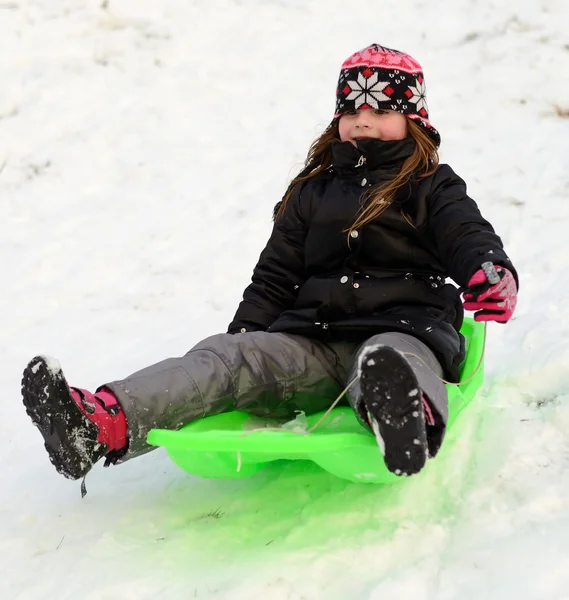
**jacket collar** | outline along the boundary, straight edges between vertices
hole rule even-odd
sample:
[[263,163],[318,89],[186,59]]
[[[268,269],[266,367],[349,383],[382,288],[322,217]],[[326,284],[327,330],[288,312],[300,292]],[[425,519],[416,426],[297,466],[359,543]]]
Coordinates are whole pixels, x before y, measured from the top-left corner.
[[365,165],[366,170],[371,171],[379,170],[389,172],[396,171],[401,165],[414,151],[416,142],[413,138],[407,137],[402,140],[384,141],[377,139],[364,139],[357,142],[357,147],[350,142],[333,141],[331,145],[332,157],[332,166],[342,172],[357,171],[361,167]]

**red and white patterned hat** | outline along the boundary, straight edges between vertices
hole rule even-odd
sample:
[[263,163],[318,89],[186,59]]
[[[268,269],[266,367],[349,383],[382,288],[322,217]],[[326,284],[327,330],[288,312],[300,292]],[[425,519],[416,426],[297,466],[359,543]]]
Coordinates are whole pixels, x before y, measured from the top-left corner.
[[392,110],[402,113],[424,128],[438,146],[440,142],[439,132],[429,123],[425,82],[420,64],[408,54],[381,46],[377,44],[373,44],[368,47],[353,54],[342,65],[337,89],[335,118],[348,111],[368,108]]

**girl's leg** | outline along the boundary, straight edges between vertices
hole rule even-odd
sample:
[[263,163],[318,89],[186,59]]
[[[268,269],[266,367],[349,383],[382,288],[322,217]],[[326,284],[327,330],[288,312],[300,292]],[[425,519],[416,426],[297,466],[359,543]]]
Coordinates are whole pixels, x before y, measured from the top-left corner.
[[242,334],[218,334],[201,341],[183,357],[168,359],[133,374],[123,380],[107,383],[104,387],[112,391],[125,412],[129,431],[129,447],[123,461],[154,449],[145,442],[151,428],[176,429],[196,419],[232,410],[238,410],[265,417],[284,418],[294,417],[296,409],[313,413],[328,407],[345,386],[345,376],[336,353],[326,344],[300,336],[279,333],[251,332]]
[[[232,410],[240,410],[261,416],[291,418],[296,410],[315,412],[325,409],[344,387],[346,374],[336,353],[327,345],[304,337],[277,333],[253,332],[238,335],[219,334],[202,341],[181,358],[171,358],[139,371],[124,379],[105,384],[94,394],[68,386],[58,364],[39,357],[31,361],[24,373],[22,392],[28,413],[41,432],[51,459],[58,471],[73,479],[81,478],[101,456],[107,455],[107,463],[125,460],[154,449],[145,442],[151,428],[176,429],[198,418]],[[127,438],[122,447],[117,448],[116,437]],[[104,427],[115,438],[103,436]],[[110,439],[116,440],[112,449]]]
[[363,344],[356,355],[350,379],[359,374],[360,378],[351,389],[349,400],[362,423],[372,428],[383,451],[388,468],[397,474],[406,475],[419,471],[423,466],[427,457],[434,457],[442,442],[448,415],[448,397],[446,387],[440,379],[443,375],[442,368],[432,351],[424,344],[413,336],[396,332],[387,332],[372,337]]

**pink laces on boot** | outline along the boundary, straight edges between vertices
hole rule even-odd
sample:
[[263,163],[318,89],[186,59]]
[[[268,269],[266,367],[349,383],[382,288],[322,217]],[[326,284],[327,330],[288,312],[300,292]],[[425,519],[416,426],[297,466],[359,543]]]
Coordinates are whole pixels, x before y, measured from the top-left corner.
[[423,393],[422,395],[422,399],[425,416],[425,421],[427,425],[434,425],[435,421],[432,410],[428,401],[425,395]]
[[108,446],[108,451],[119,450],[125,446],[127,442],[127,423],[125,415],[115,396],[108,390],[104,388],[93,394],[87,390],[71,387],[71,394],[78,406],[88,419],[97,425],[99,429],[97,441]]

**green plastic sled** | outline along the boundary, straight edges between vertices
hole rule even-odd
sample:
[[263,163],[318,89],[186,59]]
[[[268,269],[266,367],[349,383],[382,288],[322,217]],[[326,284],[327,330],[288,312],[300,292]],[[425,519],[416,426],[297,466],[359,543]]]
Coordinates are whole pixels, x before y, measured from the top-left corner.
[[[173,462],[189,473],[206,478],[242,478],[252,475],[269,462],[279,460],[310,460],[334,475],[355,482],[388,483],[401,479],[387,470],[373,434],[358,422],[351,407],[339,406],[332,410],[324,421],[313,432],[305,433],[323,416],[324,412],[304,417],[302,434],[291,431],[291,423],[284,425],[287,429],[254,431],[253,429],[282,426],[283,421],[264,419],[236,411],[203,418],[188,424],[177,431],[154,429],[149,432],[147,440],[150,445],[165,447]],[[466,337],[467,355],[461,369],[461,382],[469,379],[475,371],[483,353],[485,332],[483,323],[478,323],[471,319],[465,319],[461,332]],[[459,413],[472,399],[483,381],[483,363],[474,376],[462,386],[447,385],[449,396],[449,417],[448,428],[452,426]]]

